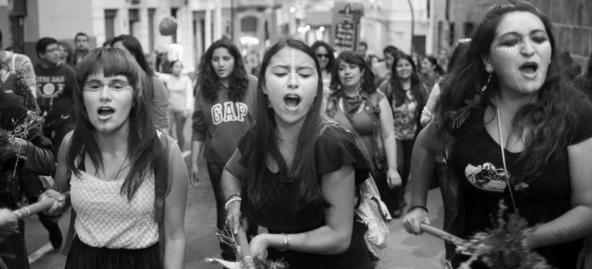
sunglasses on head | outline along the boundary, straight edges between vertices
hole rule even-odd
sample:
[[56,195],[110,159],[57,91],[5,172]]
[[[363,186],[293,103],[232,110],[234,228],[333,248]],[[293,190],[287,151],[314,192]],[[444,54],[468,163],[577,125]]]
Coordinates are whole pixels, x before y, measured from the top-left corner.
[[328,58],[328,54],[316,54],[317,58]]

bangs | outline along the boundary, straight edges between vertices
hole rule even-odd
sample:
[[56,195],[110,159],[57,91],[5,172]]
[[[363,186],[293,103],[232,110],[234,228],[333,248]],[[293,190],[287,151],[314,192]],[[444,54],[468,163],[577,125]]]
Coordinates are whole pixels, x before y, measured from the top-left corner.
[[139,90],[142,88],[138,84],[141,80],[141,69],[132,56],[128,52],[115,48],[109,48],[105,49],[97,49],[88,54],[82,60],[79,64],[77,70],[77,79],[80,86],[84,85],[87,79],[91,74],[102,73],[106,77],[121,75],[126,77],[135,90]]

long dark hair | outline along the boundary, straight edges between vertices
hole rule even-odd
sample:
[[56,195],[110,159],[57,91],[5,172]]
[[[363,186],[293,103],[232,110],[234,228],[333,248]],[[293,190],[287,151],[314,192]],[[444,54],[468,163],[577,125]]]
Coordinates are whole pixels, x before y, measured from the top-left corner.
[[[266,164],[265,160],[270,156],[279,163],[280,171],[286,172],[285,176],[299,179],[293,184],[298,184],[299,200],[296,210],[311,203],[326,205],[326,201],[322,195],[315,166],[314,149],[317,138],[317,133],[323,120],[321,115],[322,93],[322,83],[320,67],[313,50],[301,41],[289,39],[277,43],[267,50],[262,61],[258,82],[256,123],[254,127],[255,140],[243,154],[249,161],[248,165],[249,169],[247,180],[243,186],[249,200],[255,208],[259,208],[278,187],[278,183],[273,181],[266,181],[264,175]],[[296,150],[292,167],[288,168],[276,144],[277,138],[275,116],[274,109],[267,106],[268,96],[262,92],[266,82],[266,70],[272,57],[282,49],[287,47],[304,52],[314,60],[318,78],[317,89],[317,94],[312,107],[308,112],[298,136]]]
[[[327,52],[328,62],[326,69],[330,73],[334,65],[335,59],[334,53],[335,51],[330,45],[325,42],[321,41],[317,41],[311,45],[312,50],[316,53],[316,52],[316,50],[320,47],[324,47]],[[317,55],[315,53],[315,58],[316,56]]]
[[138,39],[131,35],[122,34],[113,38],[111,41],[111,47],[116,43],[121,41],[123,45],[133,56],[143,71],[150,77],[154,75],[154,73],[150,67],[145,57],[142,46]]
[[483,57],[488,56],[498,26],[505,15],[511,12],[519,11],[528,12],[538,17],[542,22],[547,33],[552,51],[551,60],[544,83],[538,92],[538,101],[525,106],[519,110],[513,121],[513,126],[520,126],[522,131],[528,126],[532,127],[526,138],[525,147],[518,160],[523,169],[512,175],[519,179],[538,176],[549,162],[559,156],[558,152],[569,140],[568,135],[576,124],[576,112],[574,106],[570,105],[578,95],[576,91],[565,83],[561,77],[560,65],[557,57],[555,41],[549,19],[529,3],[520,1],[512,1],[507,4],[500,4],[493,7],[487,12],[483,20],[478,26],[473,34],[467,51],[459,56],[458,61],[443,81],[442,91],[437,110],[437,127],[442,137],[448,137],[444,143],[450,145],[454,140],[452,133],[459,124],[452,124],[460,119],[454,115],[461,115],[463,111],[474,113],[483,109],[488,106],[495,106],[489,100],[499,93],[499,85],[496,76],[492,78],[485,93],[481,93],[481,89],[487,80],[488,74],[482,61]]
[[76,161],[81,160],[88,155],[92,163],[98,170],[103,168],[103,160],[95,136],[95,128],[90,121],[84,105],[83,94],[83,86],[90,75],[101,72],[107,77],[111,76],[122,75],[126,77],[133,89],[133,100],[128,120],[129,124],[129,134],[127,139],[128,149],[128,157],[131,167],[125,179],[121,189],[121,194],[127,196],[130,201],[136,191],[142,183],[146,175],[154,166],[158,156],[162,155],[163,149],[156,133],[149,111],[150,107],[146,103],[146,92],[142,89],[146,88],[146,77],[131,54],[123,50],[115,48],[99,48],[91,51],[82,59],[77,68],[77,80],[80,86],[74,88],[73,96],[74,102],[74,116],[76,123],[66,158],[68,170],[79,176],[80,171]]
[[399,106],[403,104],[407,98],[406,94],[407,90],[403,89],[402,83],[400,79],[396,70],[397,63],[401,60],[407,60],[411,64],[412,68],[412,72],[410,78],[411,86],[410,91],[412,95],[418,104],[418,111],[425,105],[425,99],[423,85],[421,81],[418,76],[416,67],[411,56],[405,53],[399,52],[395,56],[391,69],[391,75],[389,83],[390,83],[392,90],[392,96],[387,96],[391,104],[394,97],[395,101],[395,105]]
[[213,103],[217,101],[218,91],[222,86],[220,79],[216,73],[212,66],[212,59],[214,51],[219,48],[225,48],[234,59],[234,65],[232,73],[229,76],[229,85],[228,98],[234,102],[243,100],[248,86],[248,75],[240,52],[236,46],[230,39],[222,38],[213,43],[206,51],[202,57],[199,66],[199,74],[197,86],[200,87],[203,96],[209,103]]
[[376,91],[374,75],[371,69],[362,56],[353,51],[344,51],[339,54],[335,61],[331,74],[331,79],[330,88],[334,91],[339,91],[343,88],[339,79],[339,64],[343,62],[357,65],[363,73],[362,77],[361,86],[361,91],[365,92],[369,94],[373,93]]

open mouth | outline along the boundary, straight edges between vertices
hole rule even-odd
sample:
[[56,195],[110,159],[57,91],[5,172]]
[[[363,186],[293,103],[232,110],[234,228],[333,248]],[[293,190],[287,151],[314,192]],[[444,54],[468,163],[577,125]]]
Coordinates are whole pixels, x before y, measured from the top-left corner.
[[300,103],[302,98],[299,95],[295,94],[286,94],[284,97],[284,103],[285,103],[287,107],[297,107]]
[[99,116],[104,117],[108,116],[114,113],[116,111],[113,108],[109,107],[100,107],[97,112]]
[[534,62],[527,62],[523,64],[519,67],[519,69],[520,71],[527,74],[535,74],[539,67],[538,63]]

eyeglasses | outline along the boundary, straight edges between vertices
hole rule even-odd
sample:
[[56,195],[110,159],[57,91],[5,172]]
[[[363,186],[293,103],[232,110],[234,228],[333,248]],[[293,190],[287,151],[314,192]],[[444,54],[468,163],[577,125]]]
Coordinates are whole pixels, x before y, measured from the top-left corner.
[[328,58],[329,57],[328,54],[316,54],[317,58]]

